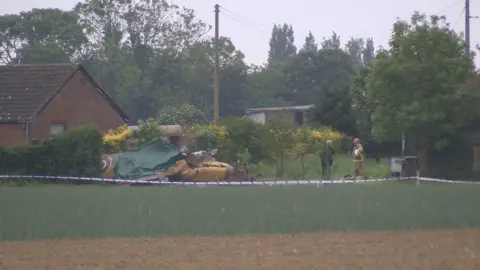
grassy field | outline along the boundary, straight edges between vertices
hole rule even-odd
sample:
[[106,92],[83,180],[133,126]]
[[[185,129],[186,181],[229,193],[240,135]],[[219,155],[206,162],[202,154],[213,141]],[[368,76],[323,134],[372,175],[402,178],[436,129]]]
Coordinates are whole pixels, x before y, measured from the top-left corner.
[[460,185],[423,184],[418,187],[409,183],[386,183],[343,185],[328,185],[322,188],[311,186],[265,187],[211,187],[207,188],[187,187],[147,187],[40,185],[20,187],[0,186],[0,240],[13,240],[43,238],[132,236],[177,235],[198,235],[256,233],[284,233],[311,232],[325,230],[342,230],[467,227],[480,225],[480,211],[478,211],[480,186]]
[[[335,156],[332,167],[331,178],[334,179],[340,179],[348,174],[352,175],[355,174],[351,155],[341,154]],[[372,178],[383,178],[389,175],[389,164],[386,158],[380,159],[378,163],[375,159],[367,158],[364,164],[363,175]],[[304,158],[305,166],[305,178],[310,179],[320,179],[322,172],[320,159],[318,155],[309,155]],[[301,160],[293,158],[288,158],[284,163],[285,168],[284,169],[285,172],[282,179],[301,179],[302,177]],[[275,166],[261,163],[259,164],[250,166],[249,171],[252,176],[261,175],[262,178],[273,179],[275,175]]]

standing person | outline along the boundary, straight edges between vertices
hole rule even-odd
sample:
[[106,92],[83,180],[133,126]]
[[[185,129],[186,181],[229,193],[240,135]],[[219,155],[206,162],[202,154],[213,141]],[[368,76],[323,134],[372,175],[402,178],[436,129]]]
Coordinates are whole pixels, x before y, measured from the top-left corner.
[[326,151],[322,154],[321,159],[322,175],[322,179],[325,180],[327,179],[330,180],[331,169],[333,162],[334,149],[333,149],[331,140],[327,140],[326,145]]
[[362,145],[361,144],[359,139],[357,138],[356,137],[353,141],[354,146],[353,153],[353,158],[355,173],[355,179],[356,179],[362,175],[362,170],[364,159],[364,150]]

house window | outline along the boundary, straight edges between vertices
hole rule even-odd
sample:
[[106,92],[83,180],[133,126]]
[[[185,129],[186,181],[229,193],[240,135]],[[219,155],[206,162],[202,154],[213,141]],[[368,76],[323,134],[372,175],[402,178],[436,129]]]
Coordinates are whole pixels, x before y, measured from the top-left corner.
[[64,122],[54,122],[56,123],[52,123],[50,127],[50,135],[52,136],[61,133],[65,132],[67,128],[66,127],[66,123]]

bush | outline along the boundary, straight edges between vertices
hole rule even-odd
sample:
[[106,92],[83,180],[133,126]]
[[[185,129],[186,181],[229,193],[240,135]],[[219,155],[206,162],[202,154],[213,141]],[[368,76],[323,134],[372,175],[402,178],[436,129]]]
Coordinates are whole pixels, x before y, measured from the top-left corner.
[[156,120],[152,118],[148,118],[147,120],[139,120],[138,123],[137,128],[133,133],[132,131],[132,136],[136,143],[136,147],[150,142],[156,139],[160,138],[164,135],[162,129],[161,131],[160,123]]
[[28,175],[51,175],[74,176],[97,176],[101,174],[101,160],[103,152],[103,140],[102,135],[95,126],[82,126],[73,128],[68,132],[56,135],[50,140],[41,142],[36,145],[31,145],[0,148],[0,173],[5,174]]
[[331,140],[339,152],[343,151],[346,147],[346,140],[344,135],[328,128],[323,127],[316,129],[312,129],[305,127],[300,128],[281,121],[271,122],[265,125],[257,124],[249,120],[236,118],[229,118],[221,120],[217,125],[196,125],[192,126],[187,130],[197,136],[197,143],[199,148],[206,149],[218,148],[220,159],[226,162],[235,164],[240,161],[243,163],[254,164],[261,162],[265,162],[270,163],[275,162],[277,167],[277,174],[281,175],[283,172],[283,160],[288,156],[294,155],[303,160],[305,155],[320,154],[324,149],[326,140]]
[[197,146],[200,149],[213,149],[218,148],[216,149],[223,150],[226,146],[227,135],[227,131],[224,126],[218,125],[208,124],[210,125],[193,125],[185,129],[187,133],[192,134],[196,136]]
[[193,105],[186,103],[179,106],[167,106],[158,112],[158,119],[161,124],[166,125],[180,125],[182,126],[194,124],[202,124],[207,122],[207,118],[204,112],[198,108]]
[[109,130],[105,135],[104,134],[103,141],[104,149],[106,153],[114,153],[121,152],[127,150],[127,141],[131,136],[132,135],[130,130],[129,130],[127,125],[123,125],[119,127],[118,128]]
[[186,132],[196,136],[198,149],[218,149],[220,159],[226,162],[233,164],[244,160],[244,154],[248,151],[249,163],[255,163],[269,158],[267,140],[268,130],[263,126],[250,121],[234,117],[230,117],[222,120],[216,125],[212,124],[204,125],[194,125],[186,128]]
[[269,150],[267,142],[269,134],[267,129],[264,125],[260,125],[248,120],[235,117],[230,117],[223,120],[218,124],[224,126],[227,132],[225,142],[225,149],[224,153],[220,153],[221,157],[228,161],[235,162],[242,160],[242,155],[247,151],[249,154],[250,163],[257,163],[261,161],[269,159]]

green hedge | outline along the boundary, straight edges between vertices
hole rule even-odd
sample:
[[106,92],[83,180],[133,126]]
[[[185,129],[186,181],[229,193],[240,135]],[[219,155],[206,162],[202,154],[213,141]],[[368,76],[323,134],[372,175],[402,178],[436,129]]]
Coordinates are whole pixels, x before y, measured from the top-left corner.
[[32,145],[8,147],[0,147],[0,174],[25,175],[41,175],[76,176],[98,176],[102,173],[101,166],[101,160],[103,152],[103,138],[101,133],[96,127],[87,125],[73,128],[67,132],[54,136],[51,140],[39,142],[38,144]]

